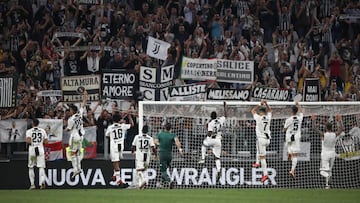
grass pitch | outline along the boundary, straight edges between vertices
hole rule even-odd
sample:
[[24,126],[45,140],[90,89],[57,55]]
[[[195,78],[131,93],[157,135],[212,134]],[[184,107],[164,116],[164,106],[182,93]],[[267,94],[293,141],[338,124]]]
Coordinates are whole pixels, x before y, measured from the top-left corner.
[[54,189],[46,190],[0,190],[0,196],[1,202],[8,203],[81,203],[109,203],[113,202],[136,203],[152,202],[161,203],[217,203],[221,202],[228,203],[236,202],[243,203],[356,203],[360,202],[360,189],[331,189],[327,190],[319,189],[179,189],[169,190],[161,189],[157,190],[153,189],[149,190],[109,189],[66,189],[62,190]]

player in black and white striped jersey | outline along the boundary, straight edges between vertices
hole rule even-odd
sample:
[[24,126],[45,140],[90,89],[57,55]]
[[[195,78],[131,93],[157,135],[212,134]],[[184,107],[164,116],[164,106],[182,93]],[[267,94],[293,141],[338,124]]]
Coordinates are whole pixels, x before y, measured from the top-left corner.
[[39,181],[40,189],[44,189],[45,187],[45,168],[46,166],[45,159],[44,144],[47,144],[48,140],[48,136],[45,130],[41,128],[38,127],[39,123],[39,119],[33,119],[32,124],[32,128],[26,131],[26,142],[29,146],[28,151],[29,152],[28,157],[29,176],[30,182],[31,184],[30,189],[36,189],[35,185],[34,180],[35,179],[34,166],[37,166],[39,169],[39,175],[40,173]]
[[[256,122],[256,126],[255,130],[257,139],[256,147],[257,147],[256,159],[256,163],[253,164],[253,167],[257,168],[261,165],[261,167],[263,171],[263,175],[261,181],[264,182],[268,179],[267,164],[265,156],[266,156],[266,147],[269,146],[271,138],[271,133],[270,128],[272,116],[272,111],[266,100],[262,100],[260,104],[252,108],[251,112],[253,115],[253,117]],[[256,112],[259,110],[259,113]],[[261,164],[259,164],[259,160],[260,162]]]
[[135,153],[135,165],[137,174],[138,186],[141,190],[142,189],[144,188],[146,184],[146,180],[144,174],[144,172],[147,168],[150,162],[151,154],[151,150],[154,154],[156,160],[157,158],[157,150],[156,150],[153,138],[149,135],[148,134],[149,128],[146,124],[142,129],[142,133],[139,134],[135,136],[133,141],[132,144],[132,153]]
[[325,132],[320,131],[317,126],[316,121],[316,114],[311,116],[313,128],[317,133],[319,133],[321,140],[321,160],[320,175],[321,175],[326,178],[326,182],[325,189],[329,189],[330,187],[329,182],[332,175],[332,170],[334,163],[336,155],[335,148],[337,137],[342,134],[343,130],[343,125],[341,115],[336,115],[335,118],[337,127],[337,131],[333,130],[333,123],[330,121],[328,121],[325,128]]
[[88,95],[86,90],[80,88],[82,92],[78,92],[82,94],[83,94],[83,100],[79,110],[78,110],[77,106],[73,105],[70,106],[70,113],[71,115],[69,119],[67,124],[66,131],[70,131],[69,146],[72,166],[74,171],[73,172],[72,178],[75,178],[74,177],[82,172],[81,163],[82,157],[83,155],[82,150],[82,146],[83,136],[85,135],[85,131],[83,125],[83,115],[85,110],[85,106],[87,99]]
[[133,122],[131,114],[128,112],[129,124],[125,123],[125,120],[121,118],[121,116],[119,112],[115,112],[113,116],[113,121],[114,123],[108,127],[106,131],[105,136],[110,138],[110,153],[111,161],[113,165],[114,171],[113,175],[113,179],[110,183],[111,185],[116,186],[120,186],[124,183],[123,182],[120,177],[120,170],[119,166],[120,160],[123,156],[122,157],[122,153],[124,149],[124,142],[127,130],[134,126],[134,122]]
[[285,141],[286,141],[288,149],[288,156],[290,160],[291,158],[292,164],[291,170],[289,172],[289,174],[293,177],[295,177],[295,169],[297,164],[298,154],[300,152],[301,130],[301,126],[303,118],[303,114],[302,109],[298,102],[296,102],[296,105],[292,107],[292,115],[288,118],[286,120],[284,125],[284,129],[286,133]]

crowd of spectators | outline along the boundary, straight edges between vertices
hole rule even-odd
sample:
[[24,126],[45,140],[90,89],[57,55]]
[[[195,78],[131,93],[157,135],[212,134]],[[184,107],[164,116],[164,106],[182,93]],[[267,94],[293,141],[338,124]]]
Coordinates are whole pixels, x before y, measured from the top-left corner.
[[[101,74],[103,70],[121,69],[139,71],[140,66],[156,67],[175,64],[175,78],[182,83],[190,83],[180,80],[180,64],[182,56],[194,58],[218,58],[236,60],[254,60],[255,76],[253,86],[259,85],[277,88],[290,88],[297,93],[302,92],[304,78],[313,77],[320,78],[321,101],[360,101],[360,75],[359,61],[360,55],[360,1],[354,0],[172,0],[104,0],[98,5],[79,5],[76,0],[12,0],[0,2],[0,76],[15,75],[19,80],[18,84],[17,105],[15,109],[1,109],[0,119],[13,118],[56,118],[65,119],[65,126],[68,112],[59,98],[39,97],[36,93],[42,90],[61,90],[61,77],[88,74]],[[147,35],[172,43],[166,61],[160,61],[146,55]],[[111,123],[111,111],[101,108],[99,117],[94,115],[96,106],[88,109],[86,125],[97,125],[99,134]],[[219,83],[215,85],[221,88],[250,88],[243,84]],[[78,34],[71,37],[56,36],[56,32],[69,32]],[[74,51],[73,47],[89,47],[85,50]],[[130,101],[131,106],[136,109],[136,101]],[[100,49],[91,49],[97,45]]]

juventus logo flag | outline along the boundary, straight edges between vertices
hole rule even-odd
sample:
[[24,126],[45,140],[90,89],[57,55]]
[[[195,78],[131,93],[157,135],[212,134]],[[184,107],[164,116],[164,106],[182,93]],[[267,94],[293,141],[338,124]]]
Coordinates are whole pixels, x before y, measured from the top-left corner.
[[166,60],[167,56],[167,51],[170,46],[171,46],[170,43],[154,38],[150,36],[148,38],[147,50],[147,54],[151,57],[158,58],[156,59]]

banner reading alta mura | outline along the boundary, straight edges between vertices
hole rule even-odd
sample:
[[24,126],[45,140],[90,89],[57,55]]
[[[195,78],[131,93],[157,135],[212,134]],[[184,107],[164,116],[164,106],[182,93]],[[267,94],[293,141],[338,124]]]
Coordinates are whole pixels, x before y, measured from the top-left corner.
[[11,108],[16,106],[17,80],[15,77],[6,77],[0,76],[0,108]]
[[100,97],[100,83],[101,85],[100,75],[80,75],[78,76],[67,76],[62,78],[62,89],[63,101],[66,102],[81,102],[83,97],[83,95],[78,93],[77,90],[81,86],[85,88],[85,89],[88,93],[88,101],[99,101]]

